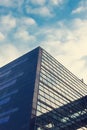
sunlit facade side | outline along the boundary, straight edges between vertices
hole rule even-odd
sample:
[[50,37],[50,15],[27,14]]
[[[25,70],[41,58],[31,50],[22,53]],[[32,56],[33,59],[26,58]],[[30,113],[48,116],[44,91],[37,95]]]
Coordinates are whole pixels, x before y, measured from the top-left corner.
[[[80,127],[84,126],[83,122],[86,120],[87,116],[87,108],[86,101],[82,98],[85,97],[87,94],[87,85],[85,84],[74,75],[61,64],[45,51],[46,50],[41,49],[42,56],[41,58],[40,75],[39,84],[38,95],[37,108],[36,112],[36,116],[35,120],[36,120],[35,130],[75,130]],[[81,129],[83,129],[82,127]]]

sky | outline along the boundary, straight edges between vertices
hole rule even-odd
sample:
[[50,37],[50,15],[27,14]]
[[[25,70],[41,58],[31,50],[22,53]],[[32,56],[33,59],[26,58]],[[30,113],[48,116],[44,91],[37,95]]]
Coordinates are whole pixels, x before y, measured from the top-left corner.
[[40,46],[43,48],[53,56],[61,63],[79,78],[81,79],[83,78],[85,83],[87,83],[87,0],[0,0],[0,67],[1,67],[13,60],[33,49],[38,46]]

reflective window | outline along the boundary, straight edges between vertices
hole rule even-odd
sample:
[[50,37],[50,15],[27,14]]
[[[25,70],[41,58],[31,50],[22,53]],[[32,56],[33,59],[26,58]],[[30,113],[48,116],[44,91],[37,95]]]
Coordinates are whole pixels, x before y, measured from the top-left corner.
[[44,51],[43,50],[42,57],[41,67],[40,74],[39,91],[38,96],[37,113],[36,124],[39,124],[37,128],[37,130],[44,130],[47,128],[51,129],[52,130],[61,130],[61,128],[66,128],[64,127],[72,124],[81,116],[86,114],[86,110],[85,109],[82,113],[81,111],[82,105],[82,101],[84,104],[84,99],[81,98],[84,96],[86,96],[87,92],[87,86],[83,83],[74,75],[62,65],[58,62],[51,56],[46,52]]

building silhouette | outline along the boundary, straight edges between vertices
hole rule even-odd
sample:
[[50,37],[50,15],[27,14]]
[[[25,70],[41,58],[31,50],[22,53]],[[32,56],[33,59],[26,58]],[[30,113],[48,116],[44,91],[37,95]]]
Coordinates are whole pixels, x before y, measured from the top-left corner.
[[60,63],[43,49],[41,47],[37,47],[37,48],[33,50],[19,58],[4,66],[0,69],[0,130],[82,130],[86,129],[87,125],[87,85],[84,83],[79,79]]

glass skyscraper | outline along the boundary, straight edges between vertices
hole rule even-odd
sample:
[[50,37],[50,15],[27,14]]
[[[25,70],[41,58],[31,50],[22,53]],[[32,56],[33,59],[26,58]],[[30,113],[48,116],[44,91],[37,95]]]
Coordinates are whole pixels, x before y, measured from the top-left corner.
[[87,125],[87,85],[84,83],[79,79],[60,63],[43,49],[39,47],[17,59],[1,68],[0,71],[0,130],[82,130],[86,129]]

